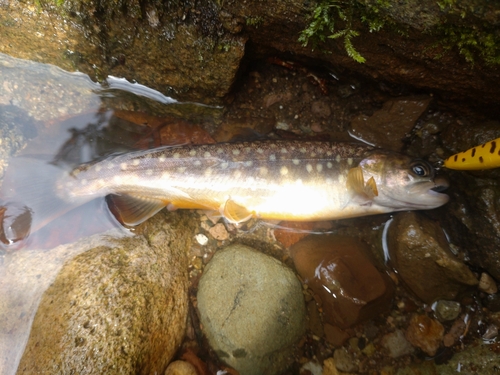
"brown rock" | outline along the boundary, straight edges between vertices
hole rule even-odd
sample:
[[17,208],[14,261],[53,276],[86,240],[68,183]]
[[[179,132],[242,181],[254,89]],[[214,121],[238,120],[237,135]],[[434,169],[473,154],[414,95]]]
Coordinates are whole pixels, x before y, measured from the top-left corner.
[[31,334],[19,366],[18,374],[33,374],[37,373],[56,374],[74,373],[83,374],[140,374],[163,373],[183,338],[187,313],[187,253],[192,235],[192,221],[187,214],[170,214],[166,225],[164,214],[158,214],[137,230],[144,234],[110,242],[110,246],[100,246],[77,256],[65,264],[56,279],[43,296],[32,326]]
[[444,328],[438,321],[430,318],[425,315],[414,315],[410,321],[410,323],[405,335],[407,340],[414,346],[418,347],[430,356],[434,356],[442,341],[443,340]]
[[370,117],[361,115],[353,119],[350,125],[350,133],[366,142],[379,147],[396,151],[400,151],[403,145],[402,139],[413,129],[417,120],[426,110],[430,102],[430,98],[425,96],[423,97],[418,97],[400,98],[396,100],[391,100],[384,103],[383,108],[376,112]]
[[498,292],[498,288],[496,283],[494,279],[489,275],[486,273],[482,273],[479,282],[478,289],[488,294],[495,294]]
[[388,244],[391,262],[401,278],[410,289],[421,299],[428,304],[440,299],[453,300],[459,292],[468,286],[477,285],[478,281],[466,265],[457,259],[450,250],[444,233],[438,224],[420,214],[414,212],[398,213],[390,225],[388,233]]
[[318,296],[321,300],[325,322],[342,328],[346,328],[377,315],[389,308],[393,296],[394,288],[390,280],[376,269],[367,256],[368,252],[364,244],[352,238],[339,236],[323,236],[310,236],[300,241],[290,248],[296,269],[303,279]]

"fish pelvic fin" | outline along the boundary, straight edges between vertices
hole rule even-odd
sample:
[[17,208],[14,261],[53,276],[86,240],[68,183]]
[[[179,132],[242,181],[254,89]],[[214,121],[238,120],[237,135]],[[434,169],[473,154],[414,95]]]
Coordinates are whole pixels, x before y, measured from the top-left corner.
[[376,183],[373,177],[370,177],[366,183],[363,174],[362,168],[359,166],[357,167],[351,168],[348,172],[346,183],[347,189],[354,194],[354,195],[370,201],[375,197],[378,196],[378,191]]
[[106,197],[107,202],[110,209],[119,221],[128,226],[135,226],[142,223],[157,213],[170,203],[161,200],[153,199],[140,196],[125,194],[119,195],[111,194]]
[[231,199],[228,199],[220,208],[220,212],[230,223],[235,224],[239,224],[243,222],[247,221],[253,217],[255,213],[249,211],[246,207],[242,206],[235,202]]

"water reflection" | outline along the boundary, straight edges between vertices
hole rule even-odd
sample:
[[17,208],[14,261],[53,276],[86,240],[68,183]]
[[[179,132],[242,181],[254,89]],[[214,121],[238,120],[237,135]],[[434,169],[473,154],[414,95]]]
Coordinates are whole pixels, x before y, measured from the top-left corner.
[[160,138],[156,132],[162,125],[149,122],[131,121],[125,118],[123,109],[132,109],[162,116],[168,115],[170,124],[177,116],[197,120],[217,117],[221,109],[189,103],[180,103],[144,86],[110,77],[104,86],[92,82],[87,76],[65,72],[56,67],[16,59],[0,54],[0,132],[1,142],[17,147],[4,147],[0,157],[1,166],[7,165],[0,195],[0,358],[0,374],[14,374],[28,338],[32,321],[42,294],[55,278],[65,261],[100,244],[109,244],[109,238],[131,235],[122,228],[110,212],[104,199],[94,200],[80,207],[60,210],[54,198],[54,192],[45,188],[57,173],[64,173],[79,164],[99,159],[113,153],[155,146]]

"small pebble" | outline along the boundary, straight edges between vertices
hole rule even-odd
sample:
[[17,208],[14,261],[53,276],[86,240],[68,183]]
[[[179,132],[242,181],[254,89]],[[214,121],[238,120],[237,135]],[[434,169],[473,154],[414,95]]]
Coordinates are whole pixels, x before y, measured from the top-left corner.
[[386,349],[390,357],[397,358],[402,356],[413,352],[413,348],[410,344],[405,337],[403,332],[401,330],[397,330],[393,332],[386,335],[382,337],[381,344],[384,349]]
[[478,287],[480,291],[482,291],[488,294],[495,294],[498,292],[498,288],[495,281],[494,280],[491,276],[485,273],[482,273],[480,278]]
[[205,246],[208,242],[208,237],[205,235],[200,233],[200,234],[195,235],[195,239],[200,245]]
[[433,306],[436,316],[442,322],[455,320],[458,316],[460,312],[461,308],[460,303],[454,301],[442,300],[438,300]]
[[406,332],[406,339],[413,345],[419,348],[430,356],[434,356],[442,341],[444,333],[444,327],[436,320],[430,318],[425,315],[414,315],[410,321],[410,324]]
[[284,122],[277,122],[276,127],[276,129],[283,130],[289,130],[290,127],[289,124],[288,124]]
[[222,223],[218,223],[209,229],[209,232],[215,239],[220,240],[225,240],[229,237],[228,233],[226,229]]
[[178,360],[171,363],[170,363],[165,372],[165,375],[197,375],[197,373],[196,369],[191,363],[183,361]]
[[482,338],[486,340],[490,340],[496,338],[498,335],[498,328],[496,325],[492,324],[490,325],[489,325],[486,331],[483,335]]

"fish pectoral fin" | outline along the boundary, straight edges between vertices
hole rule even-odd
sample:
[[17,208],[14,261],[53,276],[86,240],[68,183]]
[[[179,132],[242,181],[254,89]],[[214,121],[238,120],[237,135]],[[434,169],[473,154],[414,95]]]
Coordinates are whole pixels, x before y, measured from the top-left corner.
[[365,186],[365,190],[368,195],[372,198],[376,196],[378,196],[378,191],[376,183],[373,177],[373,175],[367,182]]
[[365,183],[362,168],[359,166],[349,170],[346,182],[347,189],[356,195],[365,199],[370,200],[377,196],[378,196],[378,190],[374,178],[372,177]]
[[232,224],[238,224],[246,221],[253,217],[254,213],[249,211],[249,210],[233,201],[232,199],[229,199],[221,206],[220,210],[221,214]]
[[122,195],[111,195],[107,196],[108,205],[119,221],[128,226],[135,226],[140,224],[157,213],[169,203],[161,200],[146,198],[138,196],[124,194]]

